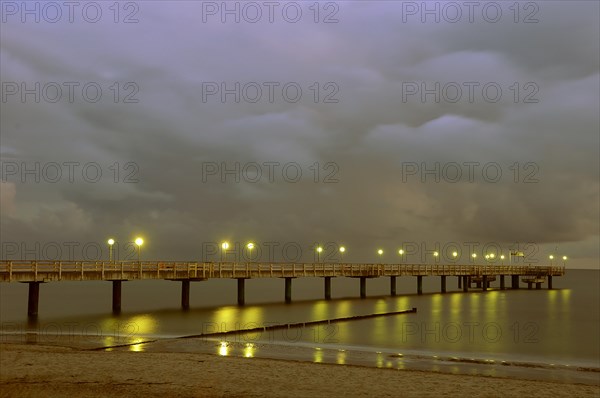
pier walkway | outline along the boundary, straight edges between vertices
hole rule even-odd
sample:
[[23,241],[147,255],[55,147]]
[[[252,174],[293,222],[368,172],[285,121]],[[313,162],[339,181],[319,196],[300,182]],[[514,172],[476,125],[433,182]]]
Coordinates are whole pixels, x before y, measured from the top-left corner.
[[475,284],[478,289],[487,290],[490,286],[490,282],[500,279],[500,289],[505,289],[505,277],[511,277],[511,289],[519,289],[520,279],[531,289],[533,284],[540,290],[542,283],[547,282],[548,288],[552,289],[552,277],[565,275],[565,268],[560,266],[502,265],[382,264],[334,263],[266,263],[248,262],[242,263],[220,262],[127,261],[119,262],[97,261],[30,261],[0,261],[0,282],[21,282],[29,284],[28,315],[33,316],[37,315],[39,296],[39,284],[48,282],[69,281],[110,281],[113,285],[113,311],[119,312],[121,308],[121,286],[123,281],[136,280],[154,280],[158,279],[182,282],[181,302],[182,308],[189,308],[189,290],[190,282],[220,278],[237,279],[238,304],[243,305],[245,301],[245,283],[246,279],[267,278],[282,278],[285,282],[285,301],[290,303],[292,295],[292,279],[304,277],[319,277],[324,279],[324,298],[331,299],[331,277],[347,277],[360,279],[360,294],[362,298],[366,297],[366,280],[370,278],[390,277],[390,295],[396,295],[396,278],[407,276],[416,277],[418,294],[422,294],[422,277],[433,276],[440,276],[440,292],[446,292],[447,277],[458,277],[458,288],[466,292]]

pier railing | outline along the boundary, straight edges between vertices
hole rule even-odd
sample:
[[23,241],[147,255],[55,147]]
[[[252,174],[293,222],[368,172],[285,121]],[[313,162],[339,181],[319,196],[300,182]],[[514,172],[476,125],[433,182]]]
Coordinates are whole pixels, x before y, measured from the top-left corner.
[[565,272],[565,266],[555,266],[507,265],[386,264],[326,263],[288,263],[276,262],[268,263],[246,262],[242,263],[232,262],[123,261],[119,262],[92,261],[0,261],[0,282],[64,281],[87,280],[126,280],[147,279],[198,280],[216,278],[247,278],[342,277],[422,276],[480,276],[513,275],[539,277],[548,276],[562,276]]

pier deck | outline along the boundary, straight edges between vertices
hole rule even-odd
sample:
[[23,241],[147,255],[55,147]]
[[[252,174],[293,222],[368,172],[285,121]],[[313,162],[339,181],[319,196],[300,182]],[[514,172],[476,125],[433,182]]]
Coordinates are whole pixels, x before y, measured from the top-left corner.
[[0,261],[0,282],[38,282],[69,281],[162,279],[167,280],[227,278],[240,278],[331,277],[364,277],[407,276],[473,276],[471,277],[511,275],[542,277],[547,276],[562,276],[566,270],[561,266],[490,265],[396,264],[314,263],[272,263],[194,262],[146,261],[111,262],[92,261]]
[[390,295],[396,296],[396,277],[415,276],[417,280],[417,293],[422,294],[422,277],[439,276],[441,280],[441,292],[446,292],[447,277],[454,276],[458,278],[458,287],[467,293],[473,282],[484,291],[490,287],[490,283],[500,277],[500,290],[505,288],[505,276],[511,276],[511,289],[519,289],[519,278],[523,279],[530,290],[533,283],[538,290],[545,280],[548,284],[548,289],[552,289],[552,277],[565,275],[565,268],[560,266],[505,265],[387,264],[327,263],[266,263],[248,262],[244,263],[224,262],[125,261],[121,262],[88,261],[0,261],[0,282],[20,282],[29,283],[28,315],[37,316],[39,296],[39,284],[48,282],[69,281],[111,281],[113,285],[113,312],[121,312],[121,289],[123,281],[138,280],[168,280],[181,282],[181,306],[185,309],[189,308],[190,282],[221,278],[237,280],[238,305],[243,305],[245,301],[245,283],[246,279],[267,278],[281,278],[285,280],[285,301],[290,302],[292,298],[292,282],[293,278],[316,277],[324,278],[324,295],[326,299],[331,299],[331,277],[347,277],[360,279],[360,298],[366,297],[366,281],[371,278],[390,277]]

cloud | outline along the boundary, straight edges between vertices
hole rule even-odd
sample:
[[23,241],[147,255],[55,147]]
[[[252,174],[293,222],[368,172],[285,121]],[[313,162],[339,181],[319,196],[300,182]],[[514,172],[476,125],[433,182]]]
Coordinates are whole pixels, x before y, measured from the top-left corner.
[[16,205],[15,201],[16,197],[16,187],[14,183],[10,182],[0,182],[0,208],[4,217],[7,217],[13,215],[16,209]]
[[[338,240],[353,248],[355,261],[371,261],[374,246],[393,247],[402,241],[496,241],[506,245],[527,240],[551,247],[561,244],[585,252],[588,263],[590,242],[599,242],[599,117],[598,4],[593,2],[543,3],[537,24],[514,23],[510,13],[499,23],[421,23],[417,17],[403,24],[400,4],[340,3],[339,24],[316,24],[307,18],[298,23],[220,23],[218,17],[203,24],[201,5],[190,2],[173,9],[160,2],[143,2],[137,24],[98,23],[26,24],[4,23],[0,61],[3,82],[96,82],[104,89],[101,102],[84,101],[79,90],[75,101],[52,103],[10,99],[1,105],[2,162],[97,163],[103,172],[100,182],[90,183],[80,176],[74,181],[23,183],[13,178],[2,184],[2,239],[66,240],[83,239],[102,241],[110,234],[126,239],[142,230],[147,236],[146,254],[159,258],[197,258],[200,242],[224,238],[309,242]],[[428,169],[479,161],[475,181],[449,182],[418,174],[402,178],[408,162]],[[219,95],[203,98],[202,82],[255,83],[264,89],[260,102],[234,101],[231,94],[223,104]],[[408,83],[431,89],[437,83],[463,89],[462,99],[453,103],[446,94],[403,97]],[[281,88],[290,81],[303,88],[299,102],[285,101]],[[498,164],[503,174],[499,181],[490,183],[481,172],[486,164]],[[487,82],[501,86],[503,96],[496,102],[486,99],[482,90]],[[273,103],[269,102],[265,82],[278,82]],[[467,82],[477,82],[473,101],[468,100]],[[278,163],[271,182],[267,177],[270,162]],[[251,164],[259,164],[262,179],[252,183],[256,170]],[[295,166],[303,175],[297,183],[290,177]],[[123,103],[123,98],[132,92],[139,103]],[[208,165],[218,165],[218,173],[206,175]],[[132,172],[137,182],[123,182]],[[237,170],[239,181],[226,170]],[[330,94],[337,102],[322,102]],[[115,103],[114,82],[120,91]],[[339,182],[324,183],[328,176]]]

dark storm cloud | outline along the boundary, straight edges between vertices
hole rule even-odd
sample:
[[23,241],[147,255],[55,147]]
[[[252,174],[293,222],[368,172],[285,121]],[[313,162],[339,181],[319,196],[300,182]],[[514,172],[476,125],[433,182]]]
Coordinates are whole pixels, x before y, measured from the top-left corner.
[[[540,3],[539,24],[515,24],[508,18],[498,23],[421,23],[417,18],[403,24],[400,5],[389,2],[340,2],[339,24],[298,23],[220,24],[217,19],[202,24],[200,5],[186,2],[174,7],[158,2],[143,2],[138,24],[32,24],[6,23],[2,25],[2,81],[59,81],[100,82],[106,96],[99,102],[22,103],[12,100],[2,103],[2,160],[98,162],[105,173],[101,182],[95,184],[84,181],[34,184],[11,181],[2,183],[2,241],[102,241],[110,234],[126,241],[138,232],[146,235],[148,256],[167,258],[196,258],[201,242],[223,239],[312,242],[342,240],[354,251],[354,260],[371,260],[374,247],[392,248],[400,242],[536,242],[552,248],[558,245],[582,259],[580,265],[593,265],[598,257],[599,121],[598,4],[590,2]],[[202,82],[297,82],[305,89],[301,102],[289,103],[277,97],[274,103],[221,103],[216,96],[203,103]],[[205,163],[298,162],[304,173],[300,183],[285,182],[279,167],[274,182],[221,182],[218,175],[202,181]],[[419,94],[403,100],[403,89],[408,83],[495,82],[503,88],[503,98],[494,104],[477,96],[475,102],[421,101]],[[480,172],[474,182],[435,183],[430,175],[424,184],[419,173],[403,181],[402,170],[407,161],[434,167],[435,162],[497,162],[504,174],[497,184],[482,180]],[[109,86],[115,81],[137,83],[139,103],[113,103]],[[315,103],[308,87],[316,81],[336,83],[338,103]],[[111,164],[133,162],[138,166],[137,183],[112,183]],[[314,183],[310,165],[320,164],[320,181],[331,169],[322,169],[328,161],[338,165],[335,184]],[[516,184],[510,165],[537,164],[536,183],[523,184],[523,169]],[[535,82],[537,103],[522,103],[526,82]],[[515,104],[510,85],[520,83],[520,100]]]

